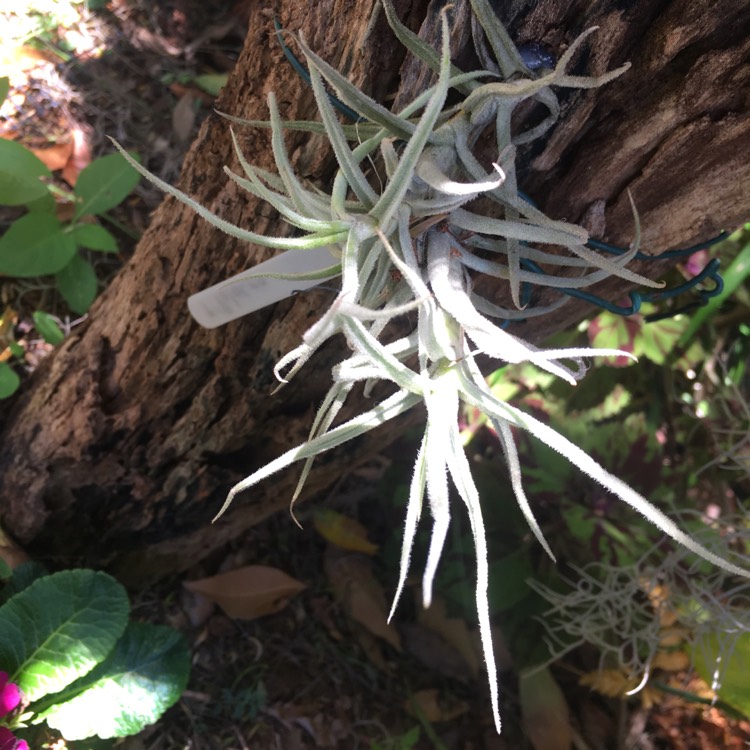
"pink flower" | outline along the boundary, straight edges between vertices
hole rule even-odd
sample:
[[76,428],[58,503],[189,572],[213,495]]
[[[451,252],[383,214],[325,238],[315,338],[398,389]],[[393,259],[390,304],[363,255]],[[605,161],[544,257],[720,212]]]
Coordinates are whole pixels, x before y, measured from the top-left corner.
[[0,750],[28,750],[28,745],[26,741],[17,739],[9,729],[5,727],[0,727]]
[[[4,672],[0,672],[0,717],[3,717],[15,709],[21,703],[21,692],[16,684],[8,682],[8,674]],[[0,744],[0,750],[3,750],[3,746]]]

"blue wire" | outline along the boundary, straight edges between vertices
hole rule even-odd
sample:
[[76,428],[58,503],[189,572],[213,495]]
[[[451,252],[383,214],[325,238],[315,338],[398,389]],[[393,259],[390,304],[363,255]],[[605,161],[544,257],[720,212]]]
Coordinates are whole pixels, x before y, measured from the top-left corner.
[[[287,59],[301,78],[311,87],[311,79],[309,73],[305,67],[296,57],[285,43],[282,33],[283,29],[278,19],[274,16],[274,25],[277,38]],[[329,99],[332,105],[355,123],[364,121],[366,120],[331,93],[327,93]]]
[[[646,292],[632,291],[628,294],[632,304],[628,307],[615,304],[597,295],[577,289],[567,288],[558,289],[562,294],[586,301],[609,312],[624,316],[628,316],[638,313],[643,302],[653,303],[673,298],[693,289],[708,278],[715,283],[712,289],[699,291],[699,300],[667,313],[657,313],[647,316],[646,320],[650,322],[679,314],[689,309],[706,305],[710,299],[720,294],[724,287],[724,282],[719,272],[720,260],[712,259],[701,272],[685,283],[672,288],[656,292]],[[543,273],[542,269],[535,263],[527,259],[522,259],[521,263],[523,267],[535,273]]]
[[[591,293],[569,288],[558,289],[565,295],[586,301],[607,311],[624,316],[629,316],[639,312],[642,302],[655,302],[672,298],[691,290],[707,278],[716,283],[712,290],[700,290],[698,301],[664,313],[654,313],[644,318],[649,322],[674,316],[687,310],[706,305],[710,299],[720,294],[725,286],[719,271],[719,259],[712,259],[701,272],[687,282],[676,287],[658,292],[645,292],[631,291],[629,295],[631,302],[630,307],[620,306]],[[640,260],[656,261],[687,256],[718,243],[729,237],[729,232],[722,232],[712,239],[686,248],[666,251],[656,256],[648,255],[638,251],[634,257]],[[308,71],[287,46],[282,35],[283,29],[278,19],[274,17],[276,35],[285,56],[298,74],[310,86],[311,79]],[[547,64],[554,59],[541,56],[542,48],[534,48],[523,58],[526,65],[532,70]],[[355,123],[367,120],[329,92],[328,97],[332,105]],[[585,244],[588,248],[619,255],[626,253],[627,249],[597,240],[591,239]],[[524,307],[531,303],[532,283],[527,281],[521,285],[521,302]],[[539,274],[544,273],[537,264],[527,259],[521,259],[521,265],[526,269]],[[531,197],[519,190],[518,194],[525,201],[536,208],[536,203]],[[509,321],[504,321],[503,326],[508,325]],[[532,59],[532,51],[537,58]]]

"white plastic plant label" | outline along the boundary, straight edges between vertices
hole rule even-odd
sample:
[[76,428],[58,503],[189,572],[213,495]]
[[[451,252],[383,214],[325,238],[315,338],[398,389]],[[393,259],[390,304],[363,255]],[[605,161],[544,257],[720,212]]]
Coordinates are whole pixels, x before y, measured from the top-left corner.
[[324,246],[308,250],[291,250],[257,265],[239,274],[190,296],[188,300],[188,308],[194,319],[202,326],[209,329],[215,328],[282,300],[297,292],[311,288],[335,276],[331,276],[310,280],[292,280],[273,278],[267,275],[316,272],[332,266],[338,262]]

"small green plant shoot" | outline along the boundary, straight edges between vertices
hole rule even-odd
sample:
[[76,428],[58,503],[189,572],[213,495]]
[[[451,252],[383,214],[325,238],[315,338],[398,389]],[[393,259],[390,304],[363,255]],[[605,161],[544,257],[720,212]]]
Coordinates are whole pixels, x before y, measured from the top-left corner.
[[[52,183],[52,173],[42,161],[20,143],[0,138],[0,206],[24,206],[29,210],[13,222],[0,237],[0,277],[22,278],[53,276],[55,286],[71,310],[84,315],[97,295],[97,278],[93,265],[80,253],[81,249],[114,254],[118,251],[116,238],[94,217],[101,217],[118,205],[133,191],[139,179],[119,154],[111,154],[95,160],[82,170],[72,191],[64,191]],[[9,396],[17,389],[20,381],[9,362],[0,362],[0,399]],[[41,322],[35,319],[39,333],[48,343],[59,344],[64,336],[52,317],[44,314]],[[75,207],[71,220],[62,221],[58,216],[55,194],[73,202]],[[0,78],[0,105],[8,89],[8,78]]]

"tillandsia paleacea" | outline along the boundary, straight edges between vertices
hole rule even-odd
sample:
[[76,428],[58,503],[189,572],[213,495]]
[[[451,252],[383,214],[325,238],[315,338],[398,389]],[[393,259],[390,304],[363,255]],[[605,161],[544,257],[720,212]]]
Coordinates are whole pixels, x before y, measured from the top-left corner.
[[[504,451],[515,496],[532,531],[546,552],[554,558],[524,493],[513,428],[528,430],[649,519],[654,525],[699,556],[737,575],[748,573],[699,545],[657,508],[544,423],[492,395],[474,359],[478,352],[506,363],[530,362],[574,385],[585,373],[583,357],[628,354],[610,350],[573,349],[543,350],[502,329],[489,318],[506,321],[551,313],[569,300],[566,295],[541,308],[522,305],[521,286],[526,283],[567,289],[585,287],[611,276],[653,288],[661,285],[625,267],[638,251],[638,220],[634,210],[636,240],[628,252],[613,258],[586,247],[588,232],[575,224],[551,219],[518,195],[515,167],[516,147],[540,137],[556,122],[560,109],[553,87],[590,88],[605,84],[627,71],[628,64],[597,77],[570,75],[567,71],[577,50],[594,29],[581,33],[553,68],[531,73],[486,0],[471,0],[474,42],[485,69],[464,73],[451,64],[447,13],[441,13],[442,47],[434,50],[400,22],[390,0],[381,0],[391,28],[406,47],[435,72],[437,82],[396,113],[365,95],[300,40],[321,121],[283,122],[273,93],[268,96],[270,123],[228,118],[245,126],[270,127],[277,175],[249,164],[232,133],[242,175],[225,168],[228,178],[275,208],[288,223],[303,233],[301,237],[265,237],[227,222],[131,161],[150,181],[187,204],[216,227],[240,239],[285,251],[327,247],[337,262],[314,273],[280,275],[286,279],[306,280],[340,275],[340,290],[327,311],[303,334],[301,344],[279,360],[273,371],[282,385],[290,380],[326,340],[342,333],[352,353],[332,368],[333,383],[314,419],[308,439],[233,486],[218,515],[223,514],[238,494],[297,461],[305,462],[291,504],[298,498],[316,456],[376,427],[423,402],[426,408],[426,423],[410,486],[399,576],[391,613],[392,617],[406,581],[415,534],[425,498],[434,523],[422,583],[424,607],[431,603],[433,583],[450,522],[449,477],[467,508],[477,555],[476,605],[496,728],[500,731],[499,695],[489,619],[487,546],[479,497],[459,435],[458,417],[461,402],[481,410],[493,424]],[[319,133],[327,137],[338,165],[330,194],[302,182],[295,173],[283,143],[285,127]],[[354,385],[364,381],[366,395],[379,380],[393,383],[395,391],[343,425],[334,423]],[[514,307],[502,308],[473,291],[471,271],[507,281]],[[514,135],[510,122],[517,105],[531,99],[547,109],[546,118],[529,130]],[[416,314],[416,324],[409,334],[391,341],[389,322],[407,313]],[[495,161],[489,170],[476,154],[476,141],[490,133],[494,139]],[[327,85],[359,119],[354,125],[342,125],[336,114]],[[491,201],[491,213],[472,211],[472,202],[480,195]],[[544,274],[523,269],[524,260],[545,266]],[[450,88],[460,95],[458,103],[446,103]]]

